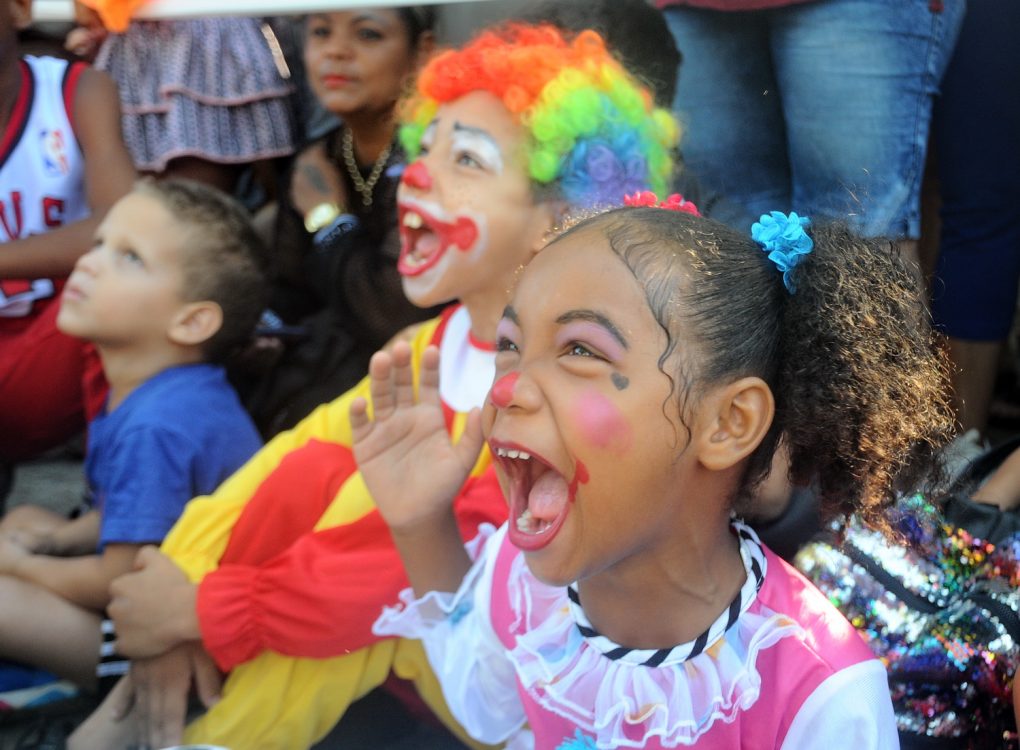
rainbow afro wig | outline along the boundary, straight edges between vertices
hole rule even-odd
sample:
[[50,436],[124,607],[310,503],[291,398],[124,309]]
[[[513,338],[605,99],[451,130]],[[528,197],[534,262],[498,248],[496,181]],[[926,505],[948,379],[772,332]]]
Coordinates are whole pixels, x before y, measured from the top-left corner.
[[550,25],[511,24],[484,32],[460,50],[445,51],[431,60],[418,76],[417,95],[408,102],[400,138],[410,158],[417,157],[423,133],[440,105],[481,89],[498,97],[529,133],[528,171],[534,183],[556,187],[561,197],[575,208],[620,205],[626,193],[650,189],[660,193],[668,192],[672,163],[671,151],[678,139],[678,127],[669,112],[653,107],[651,94],[634,79],[609,52],[598,33],[587,30],[571,36]]

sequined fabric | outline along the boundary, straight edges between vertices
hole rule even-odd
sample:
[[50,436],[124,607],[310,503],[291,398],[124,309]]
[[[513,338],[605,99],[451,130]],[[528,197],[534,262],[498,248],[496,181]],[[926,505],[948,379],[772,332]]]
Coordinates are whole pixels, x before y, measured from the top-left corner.
[[852,523],[839,547],[820,542],[806,546],[794,562],[841,610],[888,668],[892,696],[901,736],[918,735],[934,738],[960,738],[961,746],[986,749],[1016,747],[1011,681],[1020,657],[1020,591],[1020,535],[1010,537],[997,546],[944,523],[933,506],[916,496],[900,502],[895,523],[901,538],[897,543]]

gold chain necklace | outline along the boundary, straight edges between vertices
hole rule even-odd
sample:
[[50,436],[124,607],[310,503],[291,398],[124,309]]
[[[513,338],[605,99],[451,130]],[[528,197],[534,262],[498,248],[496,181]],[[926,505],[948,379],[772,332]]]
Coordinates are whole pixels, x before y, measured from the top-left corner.
[[349,176],[356,190],[361,196],[363,206],[367,208],[373,204],[372,192],[382,173],[391,151],[391,147],[387,146],[375,161],[367,180],[362,177],[354,156],[353,143],[353,136],[351,130],[345,127],[343,131],[341,142],[342,157]]

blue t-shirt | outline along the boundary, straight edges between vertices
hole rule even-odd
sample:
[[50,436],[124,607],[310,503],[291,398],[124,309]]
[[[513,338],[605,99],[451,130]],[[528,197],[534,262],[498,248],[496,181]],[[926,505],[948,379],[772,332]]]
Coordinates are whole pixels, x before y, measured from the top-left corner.
[[175,366],[159,373],[136,388],[114,411],[98,416],[90,423],[85,471],[95,506],[101,513],[99,551],[108,543],[160,543],[177,520],[187,502],[196,496],[210,493],[261,447],[261,439],[220,366],[205,364]]

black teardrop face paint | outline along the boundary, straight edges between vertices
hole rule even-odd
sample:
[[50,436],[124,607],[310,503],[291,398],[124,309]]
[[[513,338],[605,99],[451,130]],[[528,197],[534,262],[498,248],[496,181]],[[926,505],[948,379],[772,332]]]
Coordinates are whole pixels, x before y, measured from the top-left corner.
[[626,389],[629,384],[629,379],[621,374],[614,372],[611,376],[611,380],[616,388],[621,391]]

